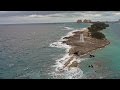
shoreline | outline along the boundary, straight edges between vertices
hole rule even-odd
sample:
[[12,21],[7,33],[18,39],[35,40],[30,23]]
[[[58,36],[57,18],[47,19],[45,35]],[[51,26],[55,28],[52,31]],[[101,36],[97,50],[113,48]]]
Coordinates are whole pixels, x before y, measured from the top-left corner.
[[89,54],[90,53],[95,52],[97,50],[105,48],[106,46],[110,44],[110,42],[107,42],[109,43],[105,45],[92,50],[87,52],[87,53],[82,55],[81,57],[83,57]]
[[[80,36],[75,34],[73,35],[72,35],[68,37],[63,37],[67,40],[66,41],[62,41],[62,43],[67,45],[71,46],[71,50],[69,50],[69,53],[70,55],[75,53],[72,52],[78,52],[78,56],[80,56],[92,51],[100,48],[104,48],[106,46],[110,44],[110,42],[106,39],[101,40],[89,37],[84,37],[86,38],[85,41],[86,42],[79,42],[79,37]],[[76,50],[76,49],[80,49],[81,50]],[[78,40],[76,40],[76,36],[77,38]],[[81,31],[76,31],[79,32]],[[75,33],[77,32],[72,32]],[[81,51],[82,50],[84,51]],[[80,51],[82,52],[79,52]]]
[[[73,55],[71,58],[64,63],[63,69],[66,67],[78,67],[78,64],[76,57],[79,58],[83,58],[93,52],[99,49],[105,48],[106,46],[110,44],[110,42],[106,39],[101,40],[93,38],[89,36],[88,35],[88,29],[84,28],[83,29],[74,31],[72,32],[73,34],[67,37],[62,38],[66,40],[61,42],[64,43],[65,43],[65,44],[70,46],[71,47],[68,52],[70,56]],[[79,38],[80,34],[81,31],[86,32],[82,34],[84,34],[85,42],[79,42]],[[76,60],[72,60],[75,59],[76,59]]]
[[[105,47],[111,43],[106,39],[102,40],[98,40],[87,36],[88,35],[88,31],[86,29],[88,28],[83,28],[79,30],[75,30],[68,32],[66,36],[62,36],[61,39],[56,42],[55,42],[50,45],[51,47],[64,48],[66,50],[66,54],[61,58],[57,60],[56,59],[56,64],[58,64],[54,66],[56,66],[56,72],[57,72],[61,73],[65,71],[69,71],[73,69],[74,68],[79,68],[80,62],[84,60],[86,56],[93,52],[94,52],[99,49],[101,49]],[[85,42],[88,42],[84,44],[83,43],[79,43],[78,41],[79,37],[79,33],[80,31],[84,31],[86,30],[84,37],[85,35]],[[82,51],[77,55],[73,54],[77,51]],[[81,76],[83,76],[83,71],[82,74]],[[81,68],[80,70],[82,71]],[[91,44],[93,43],[93,45]],[[95,43],[99,43],[97,44]],[[91,42],[92,40],[92,43]],[[99,44],[100,43],[100,46]]]

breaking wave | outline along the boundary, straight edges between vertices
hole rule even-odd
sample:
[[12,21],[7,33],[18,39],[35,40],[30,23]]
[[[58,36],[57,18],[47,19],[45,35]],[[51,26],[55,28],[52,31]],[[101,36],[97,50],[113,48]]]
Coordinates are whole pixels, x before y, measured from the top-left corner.
[[[79,68],[77,67],[71,68],[69,71],[67,67],[66,69],[65,67],[64,72],[59,72],[60,68],[62,68],[63,67],[65,62],[71,58],[73,56],[69,55],[69,53],[68,52],[71,47],[71,46],[68,45],[64,43],[61,42],[67,40],[62,38],[67,37],[74,35],[73,32],[80,31],[78,30],[74,30],[70,32],[65,36],[61,37],[61,39],[56,42],[51,43],[50,46],[50,47],[63,48],[66,50],[66,54],[61,58],[56,60],[56,61],[55,65],[51,66],[54,68],[54,71],[50,72],[52,73],[48,73],[54,78],[65,79],[75,79],[82,78],[83,74],[83,71]],[[73,60],[76,61],[80,63],[82,61],[86,59],[80,58]]]
[[74,28],[70,27],[65,27],[61,30],[74,30]]

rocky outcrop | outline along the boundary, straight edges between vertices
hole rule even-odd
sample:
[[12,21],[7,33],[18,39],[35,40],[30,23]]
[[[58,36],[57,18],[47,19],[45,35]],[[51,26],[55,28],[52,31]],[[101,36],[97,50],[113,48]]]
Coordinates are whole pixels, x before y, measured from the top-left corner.
[[79,63],[77,61],[73,61],[72,64],[69,65],[69,69],[71,67],[78,67]]
[[72,46],[73,47],[69,50],[68,54],[69,52],[69,55],[74,55],[64,64],[64,68],[67,67],[76,67],[80,64],[76,61],[74,61],[70,64],[71,61],[76,57],[82,57],[87,54],[92,52],[92,51],[96,50],[100,48],[102,48],[111,43],[106,39],[99,39],[93,38],[89,35],[89,31],[85,30],[83,33],[85,37],[84,40],[85,38],[85,42],[84,43],[80,42],[79,41],[80,37],[79,39],[80,35],[80,31],[72,32],[75,34],[73,36],[65,37],[63,37],[67,40],[62,42],[65,43],[68,45]]

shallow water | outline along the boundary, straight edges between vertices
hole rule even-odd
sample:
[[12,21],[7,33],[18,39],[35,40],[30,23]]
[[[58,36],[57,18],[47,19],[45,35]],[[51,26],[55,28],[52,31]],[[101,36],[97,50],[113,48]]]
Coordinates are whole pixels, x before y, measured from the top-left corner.
[[[110,45],[109,45],[104,48],[100,50],[98,50],[94,53],[95,57],[96,58],[92,58],[82,62],[81,65],[81,67],[84,73],[86,78],[102,78],[106,79],[109,78],[113,79],[120,78],[120,24],[116,23],[112,24],[110,24],[110,27],[109,27],[105,30],[103,32],[106,36],[106,38],[110,41]],[[93,64],[97,65],[94,63],[98,63],[102,65],[100,66],[99,64],[99,67],[91,68],[87,67],[92,64],[95,65]]]
[[[84,58],[84,59],[80,64],[80,68],[74,70],[74,69],[68,72],[65,72],[61,74],[57,73],[54,73],[55,71],[56,60],[58,60],[64,56],[66,52],[65,53],[65,49],[53,47],[50,47],[50,44],[59,40],[63,35],[64,37],[67,33],[77,29],[78,29],[90,26],[87,24],[67,23],[64,23],[60,24],[42,24],[14,25],[0,25],[0,77],[1,79],[8,78],[16,79],[20,78],[27,79],[25,78],[34,79],[39,79],[60,78],[65,78],[63,79],[70,78],[80,78],[80,77],[83,71],[84,76],[81,78],[120,78],[120,50],[120,24],[116,23],[117,24],[110,24],[110,27],[105,30],[104,31],[105,34],[111,43],[111,44],[100,50],[98,50],[94,52],[95,56],[95,58]],[[92,64],[96,67],[92,68],[87,67]],[[59,74],[57,75],[52,75],[54,74]]]

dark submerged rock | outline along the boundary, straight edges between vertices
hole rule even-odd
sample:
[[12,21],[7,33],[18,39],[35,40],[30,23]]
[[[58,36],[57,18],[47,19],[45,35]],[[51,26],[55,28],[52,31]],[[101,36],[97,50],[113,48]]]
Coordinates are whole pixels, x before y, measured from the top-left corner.
[[91,58],[96,56],[90,54],[89,58],[90,57]]

